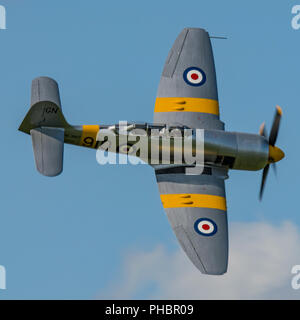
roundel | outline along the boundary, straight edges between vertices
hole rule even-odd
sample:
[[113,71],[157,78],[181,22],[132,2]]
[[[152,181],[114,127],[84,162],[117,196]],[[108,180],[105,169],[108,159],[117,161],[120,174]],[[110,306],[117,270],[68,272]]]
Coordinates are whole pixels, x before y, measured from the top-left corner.
[[216,223],[212,220],[207,218],[202,218],[195,221],[194,227],[195,231],[201,235],[206,236],[210,236],[214,235],[217,231],[217,227]]
[[203,70],[199,68],[195,67],[189,67],[184,71],[183,76],[184,81],[189,85],[194,86],[199,86],[203,85],[206,81],[206,76]]

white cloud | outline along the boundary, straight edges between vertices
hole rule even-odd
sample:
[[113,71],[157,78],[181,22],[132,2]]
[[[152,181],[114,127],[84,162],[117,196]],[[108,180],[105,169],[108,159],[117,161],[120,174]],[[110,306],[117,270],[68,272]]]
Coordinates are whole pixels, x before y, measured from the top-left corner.
[[300,291],[293,290],[291,286],[292,275],[291,270],[293,265],[300,264],[300,233],[292,223],[286,222],[279,225],[274,225],[264,222],[254,223],[234,223],[230,225],[230,252],[228,273],[222,276],[210,276],[201,274],[190,262],[181,249],[171,252],[167,251],[165,247],[161,245],[147,252],[133,252],[125,256],[120,278],[104,290],[105,294],[101,294],[99,298],[126,299],[222,299],[283,299],[300,298]]

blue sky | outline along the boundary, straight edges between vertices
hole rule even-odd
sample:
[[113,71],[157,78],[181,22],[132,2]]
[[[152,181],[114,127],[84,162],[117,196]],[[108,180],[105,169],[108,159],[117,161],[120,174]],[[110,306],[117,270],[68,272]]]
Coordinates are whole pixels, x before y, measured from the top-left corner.
[[[216,66],[221,116],[228,130],[256,133],[262,121],[270,129],[276,103],[283,108],[283,119],[277,144],[285,150],[286,157],[278,166],[277,178],[270,172],[262,203],[257,200],[262,172],[230,172],[230,178],[226,183],[229,223],[268,223],[276,226],[288,219],[296,229],[300,226],[297,162],[300,156],[298,145],[299,135],[299,73],[300,32],[291,28],[291,8],[300,1],[190,1],[167,0],[163,1],[74,1],[0,0],[7,10],[7,30],[0,30],[1,51],[0,95],[2,135],[0,225],[0,264],[5,266],[7,273],[7,291],[0,290],[0,299],[71,299],[91,299],[105,295],[106,289],[124,273],[124,261],[130,252],[151,250],[161,244],[172,253],[178,246],[162,208],[152,168],[142,165],[100,166],[96,161],[95,151],[66,145],[63,175],[51,179],[41,176],[35,169],[30,138],[17,130],[29,107],[31,80],[38,76],[51,76],[59,82],[63,111],[68,121],[73,124],[100,124],[115,123],[120,120],[152,122],[156,90],[167,54],[178,33],[185,27],[203,27],[212,35],[227,36],[229,40],[212,40]],[[134,298],[146,298],[154,290],[149,283],[130,296]],[[295,251],[294,262],[300,264],[300,258]]]

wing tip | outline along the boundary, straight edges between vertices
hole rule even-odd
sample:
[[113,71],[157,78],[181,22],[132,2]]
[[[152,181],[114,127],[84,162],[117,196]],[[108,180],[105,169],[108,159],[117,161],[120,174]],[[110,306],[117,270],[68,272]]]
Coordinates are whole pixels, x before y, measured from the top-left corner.
[[206,275],[219,276],[223,275],[227,273],[227,266],[225,269],[215,270],[205,270],[205,272],[202,271],[198,268],[201,272],[202,273]]
[[182,31],[182,32],[186,32],[186,31],[190,32],[209,33],[203,28],[189,27],[185,27]]
[[202,274],[211,275],[222,275],[227,272],[228,264],[228,258],[222,259],[208,259],[211,261],[204,261],[200,257],[193,244],[185,229],[181,226],[178,227],[174,228],[175,234],[183,250],[187,256],[193,264]]

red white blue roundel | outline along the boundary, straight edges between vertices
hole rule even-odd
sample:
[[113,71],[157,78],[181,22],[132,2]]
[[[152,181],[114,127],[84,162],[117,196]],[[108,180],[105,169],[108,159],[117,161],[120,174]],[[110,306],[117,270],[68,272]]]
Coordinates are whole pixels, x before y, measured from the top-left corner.
[[202,218],[195,221],[194,227],[195,231],[201,235],[206,236],[210,236],[214,235],[217,231],[217,227],[216,223],[212,220],[207,218]]
[[184,71],[183,76],[184,81],[189,85],[194,86],[199,86],[203,85],[206,81],[206,75],[203,70],[197,67],[189,67]]

